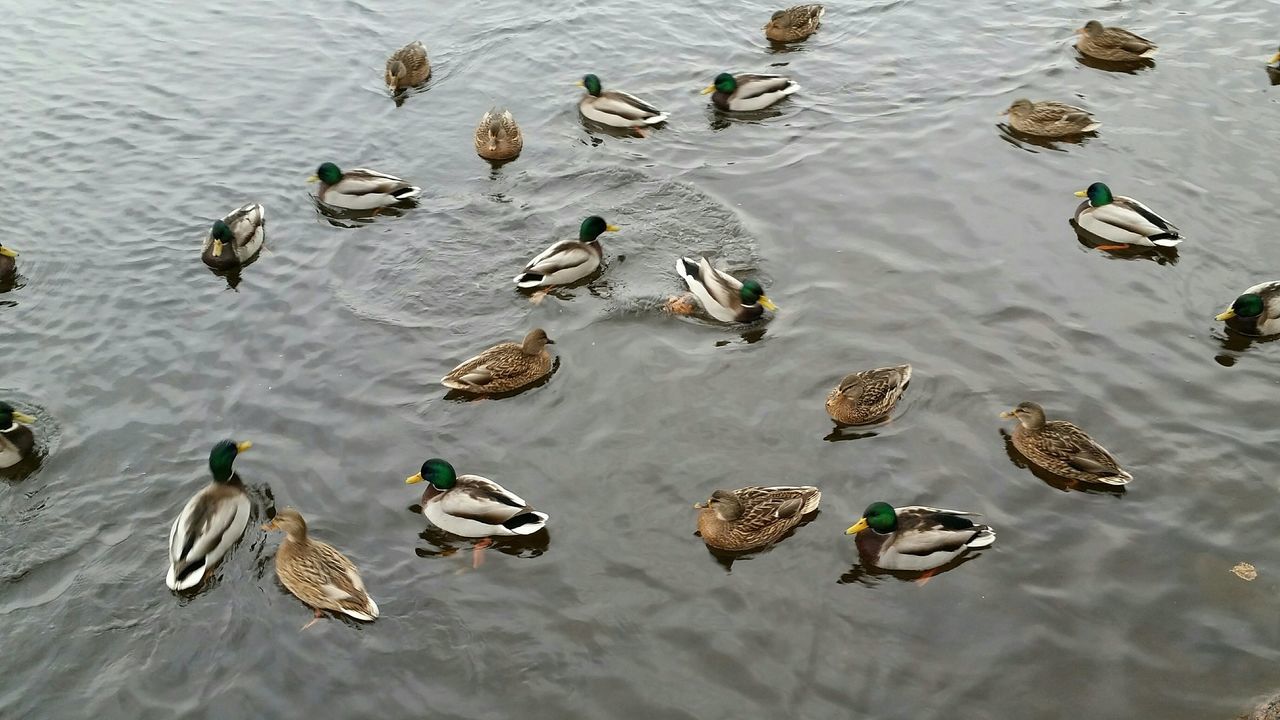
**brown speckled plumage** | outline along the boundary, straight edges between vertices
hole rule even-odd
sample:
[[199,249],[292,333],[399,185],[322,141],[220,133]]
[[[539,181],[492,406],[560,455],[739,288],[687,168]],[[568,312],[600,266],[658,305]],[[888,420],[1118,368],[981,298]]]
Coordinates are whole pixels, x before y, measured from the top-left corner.
[[1134,62],[1143,60],[1154,55],[1158,48],[1154,43],[1133,33],[1118,27],[1106,27],[1096,20],[1092,20],[1076,32],[1080,35],[1075,47],[1083,54],[1103,61],[1120,62]]
[[767,39],[774,42],[794,42],[806,39],[819,28],[821,18],[824,12],[823,6],[819,4],[799,5],[775,12],[768,23],[763,27]]
[[491,109],[485,113],[475,131],[475,148],[478,155],[484,159],[498,161],[513,159],[520,154],[523,144],[521,131],[510,111],[503,109]]
[[831,418],[838,423],[849,425],[867,424],[884,419],[895,407],[911,378],[911,365],[904,365],[880,368],[858,372],[845,376],[836,388],[830,391],[826,401],[826,408]]
[[1014,130],[1029,135],[1045,137],[1056,137],[1076,135],[1094,131],[1101,125],[1093,119],[1089,112],[1081,108],[1054,101],[1033,102],[1026,99],[1017,99],[1005,113],[1010,117],[1009,124]]
[[552,368],[552,358],[545,345],[554,343],[540,327],[529,332],[521,343],[502,343],[486,350],[480,354],[463,362],[442,378],[441,383],[449,388],[483,394],[503,393],[520,389],[546,376]]
[[1067,421],[1046,421],[1043,409],[1037,403],[1023,402],[1015,409],[1001,414],[1003,418],[1016,418],[1020,421],[1011,434],[1014,447],[1026,458],[1044,470],[1067,479],[1112,485],[1122,485],[1132,481],[1132,475],[1123,469],[1109,452],[1078,427]]
[[733,491],[716,490],[707,503],[699,503],[698,530],[706,545],[726,551],[742,551],[754,549],[771,544],[798,524],[803,516],[817,509],[821,496],[820,490],[811,486],[786,486],[768,487],[752,486]]
[[424,82],[429,78],[431,70],[425,47],[420,41],[414,41],[394,52],[387,60],[385,75],[385,80],[389,89],[394,92],[418,85]]
[[331,545],[308,537],[305,519],[295,510],[286,507],[266,527],[284,531],[286,535],[276,554],[275,565],[278,578],[288,590],[313,609],[339,612],[363,620],[372,620],[378,617],[378,607],[369,596],[354,564]]

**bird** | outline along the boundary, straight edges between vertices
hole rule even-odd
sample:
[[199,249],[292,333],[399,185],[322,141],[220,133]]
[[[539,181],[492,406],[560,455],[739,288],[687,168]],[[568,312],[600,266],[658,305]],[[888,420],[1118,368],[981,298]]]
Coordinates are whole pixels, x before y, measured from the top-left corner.
[[19,253],[0,244],[0,283],[7,282],[13,279],[16,273],[16,264],[15,259]]
[[319,166],[315,175],[311,176],[307,181],[320,183],[319,202],[333,207],[350,210],[362,210],[379,209],[417,198],[422,193],[421,188],[412,185],[397,177],[364,168],[357,168],[344,173],[335,163],[327,162]]
[[[676,260],[676,272],[686,284],[693,295],[710,316],[722,322],[750,322],[760,318],[765,310],[777,311],[777,307],[765,293],[761,283],[752,279],[741,281],[713,267],[706,257],[695,258],[683,257]],[[668,307],[677,312],[682,312],[669,303]]]
[[1018,99],[1006,110],[1000,114],[1010,116],[1009,124],[1014,130],[1027,135],[1046,137],[1060,137],[1078,135],[1091,132],[1100,127],[1101,123],[1095,121],[1089,112],[1081,108],[1054,101],[1040,101],[1034,103],[1027,99]]
[[362,621],[374,621],[379,615],[379,607],[369,595],[357,568],[346,556],[329,544],[309,537],[306,523],[302,515],[294,508],[284,508],[269,522],[263,525],[264,530],[285,532],[285,537],[278,549],[275,558],[276,573],[284,587],[313,610],[316,617],[301,629],[306,629],[323,617],[326,610],[341,613]]
[[451,464],[441,458],[430,458],[421,465],[419,472],[407,478],[405,484],[428,483],[421,500],[422,514],[434,525],[447,532],[462,537],[487,539],[475,546],[473,565],[478,566],[481,561],[480,552],[491,543],[488,539],[495,536],[523,536],[532,535],[542,530],[549,519],[548,514],[534,509],[521,498],[490,479],[476,475],[458,475]]
[[785,76],[773,74],[751,74],[747,73],[735,75],[725,72],[716,76],[712,84],[702,90],[702,94],[714,93],[711,100],[717,108],[727,111],[754,111],[766,108],[799,90],[800,86]]
[[1042,407],[1034,402],[1022,402],[1011,410],[1001,413],[1000,418],[1017,419],[1019,423],[1012,432],[1012,441],[1015,448],[1033,464],[1048,472],[1069,480],[1118,486],[1128,484],[1133,478],[1108,451],[1082,430],[1070,422],[1062,420],[1047,421]]
[[[1225,321],[1229,327],[1243,334],[1253,336],[1263,336],[1280,334],[1280,281],[1268,281],[1252,286],[1239,295],[1229,308],[1216,316],[1217,321]],[[0,415],[0,425],[4,416]]]
[[874,502],[866,508],[860,520],[846,530],[846,535],[855,535],[855,544],[862,559],[880,569],[929,573],[970,551],[991,546],[996,538],[994,530],[986,525],[976,524],[967,518],[971,513],[924,506],[905,506],[896,508],[884,502]]
[[36,423],[34,418],[17,410],[7,402],[0,401],[0,469],[12,467],[31,455],[35,447],[34,432],[27,426]]
[[1106,27],[1097,20],[1091,20],[1074,32],[1080,36],[1075,45],[1078,51],[1085,55],[1099,60],[1117,62],[1135,62],[1150,58],[1156,54],[1158,47],[1154,43],[1131,32],[1117,27]]
[[895,407],[911,379],[912,369],[909,364],[872,369],[846,375],[835,388],[831,390],[826,399],[826,410],[835,422],[846,425],[859,425],[872,423],[886,418]]
[[264,237],[265,211],[262,205],[255,203],[248,203],[214,222],[205,239],[201,258],[207,266],[216,269],[230,269],[241,266],[252,260],[263,247]]
[[425,47],[421,41],[414,41],[395,51],[387,60],[385,72],[385,81],[388,88],[393,94],[398,93],[408,88],[422,84],[430,77],[431,69]]
[[706,545],[716,549],[733,552],[748,551],[772,544],[797,525],[804,516],[816,510],[821,499],[821,492],[814,486],[751,486],[732,491],[716,490],[705,503],[694,504],[694,508],[700,510],[697,520],[697,529]]
[[534,288],[541,287],[549,290],[552,286],[573,284],[590,276],[599,268],[602,257],[602,249],[598,239],[599,235],[605,232],[616,232],[620,228],[609,224],[601,217],[592,215],[584,219],[579,227],[579,240],[567,240],[556,242],[527,263],[523,271],[513,279],[518,288]]
[[1087,189],[1074,193],[1078,197],[1086,198],[1076,209],[1074,219],[1076,227],[1110,244],[1099,245],[1098,249],[1107,250],[1124,249],[1130,246],[1159,247],[1175,247],[1183,241],[1178,228],[1143,204],[1129,197],[1113,196],[1109,186],[1100,182],[1094,182]]
[[793,6],[773,13],[771,19],[763,28],[767,39],[773,42],[784,43],[801,41],[813,34],[819,28],[821,18],[825,11],[824,7],[819,4]]
[[490,347],[478,355],[462,362],[441,379],[441,384],[449,388],[479,394],[495,394],[515,391],[541,379],[552,370],[552,358],[545,345],[554,343],[542,328],[535,328],[528,332],[521,343],[507,342]]
[[1270,57],[1268,61],[1268,67],[1275,69],[1280,70],[1280,52],[1278,52]]
[[599,78],[593,74],[586,74],[576,85],[585,88],[586,93],[579,102],[579,109],[582,115],[588,119],[611,127],[628,128],[641,128],[660,124],[668,120],[669,115],[649,103],[625,92],[610,90],[603,90]]
[[504,161],[516,158],[522,150],[523,144],[521,131],[510,110],[493,108],[486,112],[476,128],[474,141],[477,154],[484,159],[492,161]]
[[182,591],[198,585],[244,534],[252,508],[249,497],[244,488],[235,478],[234,463],[240,453],[253,447],[250,441],[238,442],[228,439],[216,443],[209,454],[209,466],[214,481],[190,498],[172,524],[169,539],[169,566],[165,582],[172,591]]

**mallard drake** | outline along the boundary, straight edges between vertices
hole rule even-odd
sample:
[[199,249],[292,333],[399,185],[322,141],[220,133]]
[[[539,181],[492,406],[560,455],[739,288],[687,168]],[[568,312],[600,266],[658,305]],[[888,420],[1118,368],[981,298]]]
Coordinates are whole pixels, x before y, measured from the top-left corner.
[[777,311],[777,307],[765,294],[762,286],[758,281],[750,279],[743,282],[713,267],[706,257],[696,259],[685,257],[677,260],[676,271],[708,314],[723,322],[750,322],[760,318],[765,310]]
[[1006,110],[1000,114],[1009,116],[1009,123],[1014,130],[1027,135],[1046,137],[1059,137],[1083,134],[1096,130],[1101,124],[1095,121],[1089,112],[1081,108],[1054,101],[1033,102],[1026,99],[1018,99]]
[[15,259],[18,255],[17,252],[0,244],[0,282],[6,282],[12,279],[16,273],[16,264]]
[[1091,20],[1075,31],[1080,37],[1076,43],[1077,50],[1083,54],[1103,61],[1122,62],[1135,62],[1155,56],[1158,48],[1154,43],[1131,32],[1117,27],[1106,27],[1098,20]]
[[575,84],[586,89],[587,94],[583,96],[579,103],[579,110],[584,117],[595,122],[614,127],[635,128],[660,124],[668,119],[669,115],[648,103],[627,93],[618,91],[604,91],[598,77],[593,74],[588,74]]
[[261,204],[249,203],[237,209],[221,219],[215,221],[207,235],[203,246],[202,259],[207,266],[217,269],[229,269],[241,266],[254,258],[263,246],[264,236],[265,210]]
[[1164,247],[1174,247],[1182,242],[1178,228],[1143,204],[1129,197],[1113,196],[1109,187],[1102,182],[1095,182],[1086,189],[1075,193],[1077,197],[1087,198],[1076,209],[1074,219],[1077,227],[1103,240],[1114,244],[1100,245],[1099,250],[1123,249],[1129,246]]
[[1034,402],[1023,402],[1013,409],[1000,414],[1000,418],[1020,420],[1012,433],[1012,444],[1026,459],[1047,472],[1071,480],[1112,485],[1125,485],[1134,477],[1122,468],[1111,454],[1082,430],[1070,422],[1061,420],[1047,421],[1042,407]]
[[170,590],[181,591],[198,585],[240,538],[246,529],[251,511],[251,502],[243,486],[235,481],[234,463],[239,453],[251,448],[253,443],[222,440],[215,445],[209,454],[209,467],[214,480],[190,499],[172,524],[169,539],[169,565],[166,582]]
[[836,388],[829,392],[826,402],[826,408],[830,416],[835,422],[846,425],[858,425],[872,423],[886,418],[898,402],[911,378],[912,369],[909,364],[862,371],[845,376]]
[[483,538],[498,536],[531,535],[543,529],[549,517],[546,513],[535,510],[521,498],[495,482],[481,476],[471,475],[458,476],[450,462],[433,457],[423,463],[418,473],[406,479],[407,485],[425,481],[429,483],[422,496],[422,514],[439,528],[455,535],[472,538]]
[[414,41],[394,52],[387,60],[385,72],[385,81],[388,88],[393,94],[424,83],[432,73],[426,50],[421,41]]
[[333,163],[327,162],[319,166],[316,175],[311,176],[307,181],[320,183],[319,201],[329,206],[351,210],[368,210],[391,206],[416,198],[421,194],[421,188],[411,185],[400,178],[364,168],[358,168],[345,172]]
[[522,150],[523,144],[521,131],[509,110],[493,108],[485,113],[476,129],[474,141],[477,154],[482,158],[493,161],[502,161],[514,159]]
[[33,452],[35,445],[34,434],[28,426],[36,422],[34,418],[18,411],[6,402],[0,401],[0,469],[12,467],[26,458]]
[[[1224,311],[1216,316],[1217,320],[1227,322],[1227,326],[1243,334],[1254,336],[1263,336],[1280,334],[1280,281],[1268,281],[1248,288]],[[0,414],[0,425],[4,417]]]
[[989,526],[976,524],[965,517],[972,513],[922,506],[895,507],[883,502],[875,502],[868,506],[858,522],[846,530],[846,535],[855,535],[855,544],[863,561],[882,569],[913,572],[929,571],[943,566],[971,550],[988,547],[996,541],[995,532]]
[[552,358],[545,345],[554,343],[542,328],[535,328],[526,335],[521,343],[506,342],[496,345],[461,363],[441,379],[441,384],[448,388],[480,394],[497,394],[518,390],[546,376],[552,369]]
[[702,94],[714,93],[711,100],[717,108],[727,111],[754,111],[766,108],[799,90],[800,86],[785,76],[773,74],[740,74],[720,73],[714,80],[713,84],[703,89]]
[[292,508],[284,508],[269,522],[263,525],[263,530],[284,532],[286,536],[276,553],[275,562],[276,574],[285,588],[314,610],[315,618],[304,629],[323,617],[324,611],[340,612],[362,621],[372,621],[379,616],[379,608],[367,592],[356,566],[346,556],[329,544],[309,537],[306,522],[299,512]]
[[818,3],[808,5],[799,5],[775,12],[768,23],[763,28],[767,39],[773,42],[784,43],[801,41],[813,34],[819,27],[821,18],[825,11],[823,6]]
[[1268,59],[1268,67],[1276,70],[1280,70],[1280,51],[1279,51]]
[[699,510],[696,528],[707,546],[726,551],[735,552],[753,550],[773,543],[798,524],[804,516],[816,510],[822,497],[819,489],[812,486],[751,486],[732,491],[715,490],[707,502],[695,504],[694,508]]
[[523,272],[514,278],[515,284],[521,288],[549,287],[571,284],[591,276],[599,267],[602,259],[602,249],[598,239],[599,235],[605,232],[617,232],[619,228],[609,224],[600,216],[590,216],[583,220],[580,226],[579,239],[556,242],[531,260],[525,267]]

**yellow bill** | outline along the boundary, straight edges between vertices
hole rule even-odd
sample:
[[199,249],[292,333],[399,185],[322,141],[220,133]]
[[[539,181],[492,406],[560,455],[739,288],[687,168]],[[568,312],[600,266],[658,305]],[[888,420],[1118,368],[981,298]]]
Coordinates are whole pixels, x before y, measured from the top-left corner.
[[1233,308],[1229,308],[1214,317],[1219,321],[1225,321],[1236,317],[1236,314]]
[[19,256],[17,252],[6,247],[0,246],[0,255],[12,258]]
[[423,481],[424,480],[420,472],[412,476],[405,480],[406,484],[415,484]]
[[25,414],[14,410],[12,414],[13,419],[18,422],[25,424],[34,424],[36,421],[34,417]]
[[765,308],[771,311],[777,311],[778,307],[766,296],[761,295],[759,299],[759,304]]
[[999,417],[1003,419],[1009,419],[1015,417],[1015,413],[1011,410],[1007,410],[1000,413]]
[[622,229],[618,226],[614,225],[606,225],[606,232],[616,232]]
[[250,441],[242,441],[236,445],[238,452],[243,452],[253,447],[253,443]]
[[223,249],[223,242],[217,239],[214,239],[213,244],[213,255],[216,257],[221,256]]
[[854,525],[848,528],[845,532],[846,535],[852,535],[870,528],[865,518],[863,518]]
[[1079,197],[1087,197],[1087,191],[1083,190],[1079,191],[1075,191],[1074,196]]
[[320,181],[319,177],[316,175],[311,175],[311,176],[307,178],[307,182],[310,183],[315,183]]
[[585,87],[585,83],[581,80],[577,80],[579,81],[575,81],[574,85],[578,87]]
[[1277,53],[1270,58],[1268,62],[1273,64],[1280,62],[1280,53]]
[[701,90],[700,94],[709,94],[715,92],[716,89],[714,85],[710,85],[705,88]]

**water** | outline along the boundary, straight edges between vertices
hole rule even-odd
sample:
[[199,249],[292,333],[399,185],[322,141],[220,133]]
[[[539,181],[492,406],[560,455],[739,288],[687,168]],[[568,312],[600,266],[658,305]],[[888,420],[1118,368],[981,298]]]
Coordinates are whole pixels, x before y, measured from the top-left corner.
[[[1276,47],[1274,3],[1197,1],[1174,13],[1157,4],[830,2],[822,32],[785,53],[766,46],[760,30],[773,4],[574,2],[534,11],[527,2],[262,2],[196,6],[144,1],[127,5],[76,1],[55,14],[30,1],[6,6],[0,53],[6,72],[7,245],[19,250],[20,286],[3,295],[0,393],[39,417],[44,458],[0,484],[0,717],[823,718],[1050,718],[1230,718],[1276,688],[1280,641],[1274,601],[1280,544],[1273,522],[1275,344],[1229,338],[1211,317],[1250,284],[1274,277],[1275,102],[1262,62]],[[371,626],[329,620],[300,634],[310,613],[277,584],[270,561],[280,538],[252,529],[198,595],[177,598],[163,587],[168,523],[205,479],[208,448],[226,435],[256,443],[237,465],[260,507],[292,505],[359,564],[384,616]],[[995,547],[924,585],[862,571],[843,529],[876,499],[978,510],[1000,533]],[[552,515],[545,538],[500,546],[473,572],[468,544],[430,531],[403,479],[431,455],[500,481]],[[997,413],[1027,398],[1081,424],[1138,477],[1124,494],[1063,491],[1010,462]],[[824,489],[820,514],[777,547],[725,566],[694,537],[694,504],[719,487],[799,481]],[[1190,237],[1174,259],[1109,257],[1078,244],[1068,225],[1077,190],[1098,178],[1164,212]],[[761,279],[782,310],[764,327],[729,329],[653,311],[676,286],[673,258],[691,251]],[[562,360],[549,384],[510,400],[449,401],[435,381],[459,360],[540,324]],[[399,174],[427,188],[419,208],[342,228],[317,215],[303,180],[324,160]],[[599,281],[532,305],[509,284],[523,262],[593,212],[625,228],[603,239],[609,268]],[[832,437],[823,397],[845,372],[908,360],[916,374],[896,420],[869,433]],[[269,251],[231,287],[198,261],[207,223],[249,199],[267,205]],[[574,82],[584,71],[659,104],[673,120],[644,140],[591,131],[577,120]],[[1020,95],[1085,104],[1104,126],[1084,145],[1034,145],[1002,134],[997,113]],[[716,116],[698,91],[723,69],[787,72],[803,90],[773,112],[740,121]],[[1163,45],[1156,67],[1132,74],[1101,72],[1075,60],[1070,31],[1093,16],[1132,28]],[[471,130],[493,103],[510,106],[526,135],[524,155],[497,170],[473,155]],[[427,43],[436,71],[426,90],[396,107],[380,85],[385,54],[416,37]],[[1229,573],[1239,560],[1258,566],[1252,584]]]

